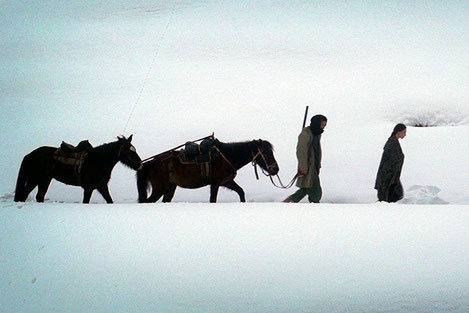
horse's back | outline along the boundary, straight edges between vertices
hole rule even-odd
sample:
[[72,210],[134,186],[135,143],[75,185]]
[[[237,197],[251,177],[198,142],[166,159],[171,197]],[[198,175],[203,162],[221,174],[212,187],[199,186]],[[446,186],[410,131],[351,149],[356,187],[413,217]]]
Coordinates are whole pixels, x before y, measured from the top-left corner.
[[43,159],[44,157],[48,158],[53,156],[54,153],[57,149],[57,147],[46,146],[42,146],[37,148],[28,154],[24,157],[24,160],[32,160],[30,161]]
[[28,154],[26,155],[33,155],[49,154],[54,153],[57,149],[57,147],[46,146],[42,146],[37,148]]
[[53,162],[53,155],[57,148],[48,146],[43,146],[38,148],[37,148],[28,154],[24,156],[23,160],[20,167],[20,172],[19,176],[21,176],[23,180],[26,179],[36,182],[45,177],[51,176],[50,174]]

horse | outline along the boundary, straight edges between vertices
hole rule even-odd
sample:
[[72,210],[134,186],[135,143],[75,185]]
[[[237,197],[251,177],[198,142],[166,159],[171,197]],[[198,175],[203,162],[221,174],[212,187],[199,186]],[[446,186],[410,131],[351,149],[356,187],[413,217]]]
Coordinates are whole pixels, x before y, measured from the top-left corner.
[[14,201],[19,202],[25,202],[28,196],[37,185],[39,188],[35,199],[39,202],[43,202],[52,179],[54,179],[68,185],[81,186],[84,190],[83,203],[89,203],[94,190],[97,189],[106,201],[108,203],[114,203],[109,192],[108,185],[113,168],[119,161],[134,170],[139,170],[142,166],[142,162],[134,147],[131,143],[133,134],[127,139],[123,136],[119,136],[117,141],[104,144],[100,146],[88,149],[81,153],[76,153],[75,157],[65,154],[56,147],[44,146],[38,148],[25,156],[20,167],[15,192]]
[[[273,147],[270,142],[259,139],[246,142],[225,143],[215,140],[214,148],[220,155],[204,165],[209,167],[204,172],[202,164],[182,162],[181,151],[171,150],[157,155],[148,162],[144,162],[142,168],[137,173],[137,185],[139,202],[156,202],[163,196],[162,202],[171,202],[177,186],[184,188],[194,189],[210,185],[210,203],[216,202],[220,185],[234,191],[240,196],[240,202],[246,202],[244,191],[234,180],[238,170],[252,161],[254,167],[257,163],[268,175],[277,175],[279,168],[273,154]],[[151,194],[147,199],[147,191],[151,185]]]

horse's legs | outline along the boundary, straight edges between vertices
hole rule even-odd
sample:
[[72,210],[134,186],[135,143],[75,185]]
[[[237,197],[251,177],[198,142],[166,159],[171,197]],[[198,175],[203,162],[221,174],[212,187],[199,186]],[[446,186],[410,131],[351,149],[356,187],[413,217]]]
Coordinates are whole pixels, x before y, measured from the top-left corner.
[[44,178],[38,185],[38,191],[36,197],[37,202],[44,202],[45,196],[47,192],[52,179],[53,178]]
[[215,183],[210,185],[210,201],[211,203],[215,203],[217,201],[217,197],[219,188],[220,185]]
[[88,188],[84,188],[84,192],[83,203],[88,204],[90,201],[92,194],[94,190],[95,189]]
[[158,201],[161,197],[162,195],[163,197],[163,192],[156,191],[156,190],[153,186],[152,192],[150,196],[146,201],[146,202],[151,203],[149,202],[154,202]]
[[21,192],[21,198],[22,199],[18,200],[23,202],[26,201],[29,195],[34,189],[37,185],[37,183],[35,182],[27,181],[26,185],[22,191]]
[[175,191],[177,187],[178,186],[174,184],[170,184],[169,188],[168,188],[164,194],[162,202],[171,202],[172,199],[174,195]]
[[244,190],[233,180],[223,184],[222,186],[223,186],[234,191],[238,194],[240,198],[240,202],[246,202]]
[[108,186],[107,184],[98,188],[98,190],[103,197],[106,201],[108,204],[113,203],[113,201],[108,188]]

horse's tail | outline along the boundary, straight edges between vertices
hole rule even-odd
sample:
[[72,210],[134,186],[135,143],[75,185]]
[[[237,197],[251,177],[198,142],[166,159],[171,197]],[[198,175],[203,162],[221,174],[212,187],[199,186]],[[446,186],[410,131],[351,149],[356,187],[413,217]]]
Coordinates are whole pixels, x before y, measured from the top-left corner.
[[27,195],[25,195],[25,188],[27,181],[27,175],[29,166],[29,162],[26,155],[21,164],[17,180],[14,199],[15,202],[22,202],[26,201]]
[[147,198],[147,192],[149,188],[149,170],[147,164],[144,163],[142,169],[138,170],[136,176],[137,174],[137,179],[138,199],[139,203],[143,203],[146,202]]

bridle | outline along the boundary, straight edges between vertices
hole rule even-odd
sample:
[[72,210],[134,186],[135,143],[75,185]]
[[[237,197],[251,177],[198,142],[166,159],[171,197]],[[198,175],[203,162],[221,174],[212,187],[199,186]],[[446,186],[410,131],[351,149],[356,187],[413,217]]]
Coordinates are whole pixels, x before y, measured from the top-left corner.
[[[118,159],[119,161],[121,157],[121,156],[124,151],[124,149],[125,149],[123,144],[121,145],[120,145],[117,157]],[[142,161],[138,169],[136,170],[138,170],[142,169],[143,165],[143,163]],[[130,151],[134,152],[136,152],[131,149],[127,149]],[[131,147],[133,147],[132,145]],[[125,153],[127,153],[126,151]]]
[[[259,180],[259,177],[257,169],[257,162],[256,160],[258,156],[261,156],[267,168],[267,173],[265,169],[261,167],[261,169],[264,175],[269,177],[273,185],[278,188],[287,189],[293,186],[298,176],[298,174],[296,174],[290,182],[286,185],[284,185],[281,179],[278,174],[274,175],[270,174],[269,171],[272,171],[273,166],[278,168],[278,165],[276,161],[270,164],[268,164],[263,152],[265,152],[258,147],[258,151],[256,154],[252,153],[253,157],[251,162],[254,168],[256,179]],[[279,182],[279,185],[276,184],[273,179],[272,176],[276,176]]]
[[278,167],[278,165],[276,161],[275,161],[270,164],[269,165],[264,154],[264,150],[262,150],[259,146],[256,154],[255,155],[253,151],[252,154],[252,160],[251,162],[254,168],[256,179],[259,180],[259,174],[258,176],[257,166],[258,162],[256,160],[258,156],[261,156],[267,168],[267,170],[261,167],[262,173],[266,176],[271,176],[273,175],[268,172],[271,172],[273,167]]

